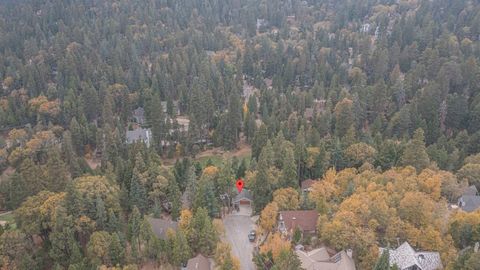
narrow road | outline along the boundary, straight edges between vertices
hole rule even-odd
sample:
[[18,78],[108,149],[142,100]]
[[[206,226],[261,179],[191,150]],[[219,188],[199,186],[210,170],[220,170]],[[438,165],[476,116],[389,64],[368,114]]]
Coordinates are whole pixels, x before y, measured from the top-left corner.
[[234,213],[227,216],[223,219],[226,235],[226,240],[231,244],[232,250],[233,255],[239,259],[242,270],[256,270],[255,266],[252,260],[253,256],[254,244],[248,241],[248,234],[251,230],[255,228],[255,225],[250,217],[251,209],[246,209],[246,206],[242,206],[242,208],[239,213]]

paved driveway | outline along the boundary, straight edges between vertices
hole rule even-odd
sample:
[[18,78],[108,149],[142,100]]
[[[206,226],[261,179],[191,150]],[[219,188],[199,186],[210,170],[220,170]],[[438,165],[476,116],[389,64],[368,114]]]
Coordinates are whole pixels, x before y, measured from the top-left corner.
[[226,240],[231,244],[232,250],[233,255],[237,257],[240,261],[241,267],[242,270],[256,270],[254,263],[252,261],[253,256],[254,244],[248,241],[248,233],[256,227],[251,218],[251,208],[246,206],[242,205],[240,211],[229,215],[223,219],[226,235]]

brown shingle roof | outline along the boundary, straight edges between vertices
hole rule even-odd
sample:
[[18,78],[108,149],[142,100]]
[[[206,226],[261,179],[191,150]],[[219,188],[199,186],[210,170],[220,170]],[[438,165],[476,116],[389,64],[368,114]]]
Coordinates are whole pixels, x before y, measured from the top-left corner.
[[312,187],[313,184],[317,182],[316,181],[311,179],[306,179],[308,180],[305,180],[301,182],[301,186],[302,190],[309,189],[311,187]]
[[211,269],[210,262],[207,258],[200,254],[199,253],[196,257],[189,260],[188,261],[186,269],[189,270],[209,270]]
[[289,232],[294,228],[298,227],[304,232],[312,232],[316,231],[316,227],[318,216],[317,210],[297,210],[293,211],[280,211],[280,222],[284,224],[284,229]]

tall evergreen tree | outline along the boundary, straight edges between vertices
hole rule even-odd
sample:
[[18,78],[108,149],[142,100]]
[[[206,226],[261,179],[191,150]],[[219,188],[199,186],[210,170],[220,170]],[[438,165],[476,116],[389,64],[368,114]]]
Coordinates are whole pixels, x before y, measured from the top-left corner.
[[257,173],[253,182],[252,187],[253,194],[254,200],[255,212],[259,213],[272,199],[272,188],[269,179],[269,164],[266,151],[262,151],[257,166]]
[[389,261],[389,257],[390,257],[388,249],[385,249],[377,261],[373,270],[389,270],[391,269]]
[[297,167],[295,163],[295,159],[293,149],[290,148],[292,147],[286,147],[284,150],[284,154],[282,164],[282,179],[281,184],[283,188],[290,187],[294,188],[298,188],[298,186]]
[[424,134],[423,130],[420,128],[415,131],[413,138],[407,144],[402,156],[401,161],[404,166],[409,165],[415,167],[419,171],[423,170],[430,164],[430,160],[426,150]]
[[252,150],[252,158],[258,159],[262,150],[262,148],[266,145],[268,138],[268,134],[267,129],[265,125],[262,125],[256,132],[254,138],[253,137]]

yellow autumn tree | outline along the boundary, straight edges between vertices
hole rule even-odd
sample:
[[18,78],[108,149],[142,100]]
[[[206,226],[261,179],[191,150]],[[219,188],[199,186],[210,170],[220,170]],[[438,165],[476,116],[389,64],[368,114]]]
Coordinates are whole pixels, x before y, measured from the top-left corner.
[[260,215],[259,223],[260,227],[264,232],[268,233],[273,231],[276,227],[277,223],[278,209],[278,205],[274,202],[268,204],[267,205],[262,211]]
[[273,194],[273,202],[275,202],[280,210],[297,210],[300,204],[299,197],[299,193],[294,188],[288,187],[290,188],[284,188],[276,190]]
[[211,165],[212,166],[207,166],[203,171],[203,175],[210,176],[212,176],[218,173],[219,169],[215,166]]
[[265,242],[260,248],[260,253],[266,253],[271,252],[274,261],[277,259],[280,254],[282,250],[288,250],[291,248],[291,244],[289,240],[283,239],[280,233],[274,233],[269,236]]
[[240,263],[239,259],[232,255],[231,251],[231,247],[228,243],[220,242],[219,241],[216,248],[214,257],[217,267],[216,269],[225,269],[240,270]]

